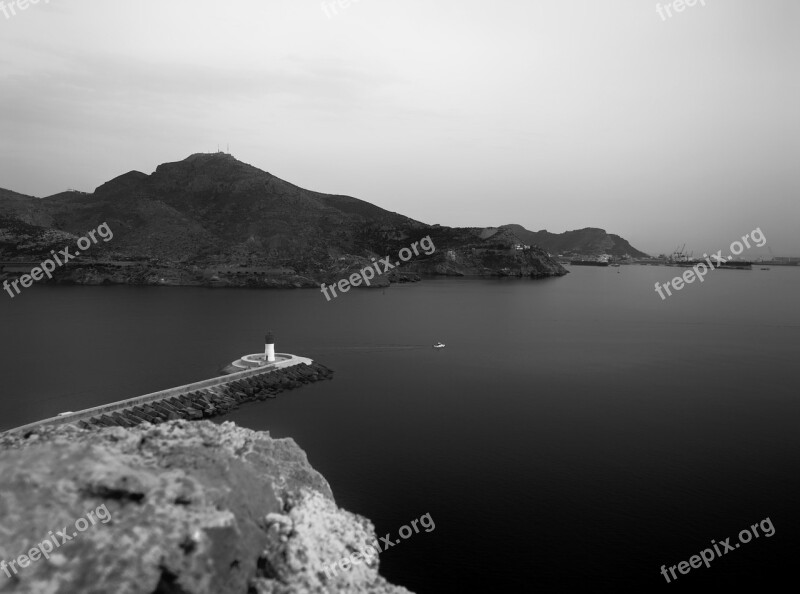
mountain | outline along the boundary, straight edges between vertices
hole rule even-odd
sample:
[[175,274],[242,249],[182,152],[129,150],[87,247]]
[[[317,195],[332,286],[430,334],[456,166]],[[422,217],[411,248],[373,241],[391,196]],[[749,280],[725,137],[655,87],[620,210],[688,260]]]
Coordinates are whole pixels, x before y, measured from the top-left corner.
[[617,257],[628,255],[635,258],[650,257],[645,253],[640,251],[631,246],[629,242],[617,235],[609,234],[604,229],[588,228],[556,234],[544,230],[536,232],[530,231],[519,225],[511,224],[502,226],[496,229],[509,231],[518,237],[524,244],[540,246],[552,254],[565,254],[594,255],[607,254]]
[[419,274],[541,277],[562,275],[567,272],[541,249],[517,250],[518,239],[511,232],[498,232],[490,239],[482,238],[482,230],[431,226],[350,196],[333,195],[305,190],[224,153],[195,154],[179,162],[161,164],[151,175],[132,170],[101,185],[92,193],[70,191],[40,199],[0,189],[0,261],[40,260],[53,251],[70,245],[105,222],[113,233],[113,240],[96,244],[56,274],[57,282],[259,286],[319,286],[320,282],[332,283],[372,263],[372,259],[389,255],[393,263],[399,251],[428,236],[436,249],[432,254],[418,254],[397,269],[377,279],[374,285],[384,286],[391,281],[417,280]]

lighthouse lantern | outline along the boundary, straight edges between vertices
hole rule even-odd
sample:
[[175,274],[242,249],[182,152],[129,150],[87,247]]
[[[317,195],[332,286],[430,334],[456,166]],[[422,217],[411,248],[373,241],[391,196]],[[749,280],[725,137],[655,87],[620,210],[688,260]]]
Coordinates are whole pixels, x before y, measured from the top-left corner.
[[268,331],[265,337],[265,362],[275,362],[274,335],[272,331]]

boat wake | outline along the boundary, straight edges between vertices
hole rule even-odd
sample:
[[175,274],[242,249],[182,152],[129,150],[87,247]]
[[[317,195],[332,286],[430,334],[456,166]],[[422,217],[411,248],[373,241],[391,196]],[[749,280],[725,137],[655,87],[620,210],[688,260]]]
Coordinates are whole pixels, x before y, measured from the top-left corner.
[[315,347],[307,350],[307,352],[315,351],[316,352],[325,351],[329,352],[334,351],[376,352],[387,351],[399,351],[406,350],[427,349],[431,348],[429,344],[421,344],[419,345],[382,345],[360,346],[321,347]]

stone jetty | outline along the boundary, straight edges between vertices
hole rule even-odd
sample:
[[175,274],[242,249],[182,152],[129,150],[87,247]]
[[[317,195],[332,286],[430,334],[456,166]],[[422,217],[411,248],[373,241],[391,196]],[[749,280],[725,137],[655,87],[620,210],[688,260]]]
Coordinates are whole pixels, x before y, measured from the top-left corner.
[[194,391],[141,405],[123,409],[77,421],[77,425],[82,428],[120,426],[128,428],[145,421],[155,424],[178,419],[197,420],[223,415],[238,408],[242,403],[275,398],[281,392],[297,388],[303,385],[332,377],[332,371],[315,362],[310,365],[298,365],[266,372],[209,388]]
[[333,372],[325,366],[310,360],[295,357],[283,362],[283,366],[275,366],[249,370],[99,407],[44,420],[11,430],[6,433],[34,433],[39,426],[71,424],[84,429],[111,427],[131,428],[144,422],[156,424],[176,420],[200,420],[222,415],[236,409],[243,403],[274,398],[280,393],[325,379],[332,379]]

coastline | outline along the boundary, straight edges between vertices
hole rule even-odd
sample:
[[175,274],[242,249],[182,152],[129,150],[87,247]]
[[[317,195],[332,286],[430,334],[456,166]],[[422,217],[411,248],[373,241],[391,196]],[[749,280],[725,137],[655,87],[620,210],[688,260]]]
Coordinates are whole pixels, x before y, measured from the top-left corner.
[[[351,269],[312,277],[300,274],[271,275],[232,271],[226,274],[208,275],[194,269],[183,267],[154,268],[137,265],[119,265],[87,263],[81,265],[75,264],[55,273],[51,280],[39,281],[36,285],[57,286],[167,286],[219,288],[266,289],[318,289],[324,283],[330,284],[341,278],[345,278],[352,274]],[[416,283],[439,278],[464,278],[468,279],[505,278],[537,279],[562,277],[569,273],[562,266],[560,270],[522,270],[509,268],[459,271],[455,269],[442,271],[393,271],[386,275],[376,276],[371,285],[358,287],[362,289],[384,289],[394,284]],[[0,266],[0,282],[6,279],[10,282],[24,274],[23,267],[6,262],[5,267],[14,269],[4,271]]]

